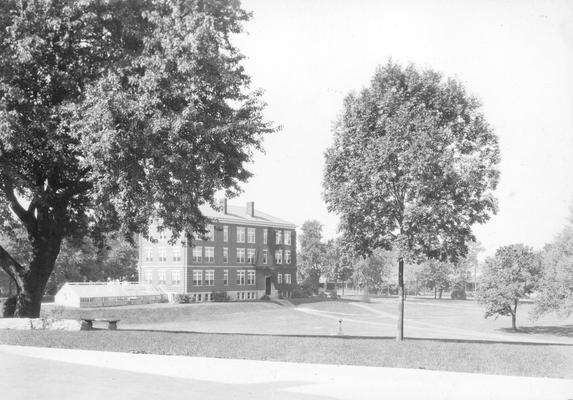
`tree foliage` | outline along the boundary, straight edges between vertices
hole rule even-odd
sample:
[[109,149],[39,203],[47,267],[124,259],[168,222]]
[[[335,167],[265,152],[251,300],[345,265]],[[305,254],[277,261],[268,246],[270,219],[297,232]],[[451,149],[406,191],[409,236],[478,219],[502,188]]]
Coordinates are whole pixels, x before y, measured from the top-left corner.
[[388,251],[382,250],[378,250],[365,257],[358,257],[355,261],[355,266],[353,276],[353,280],[355,284],[365,289],[369,293],[373,292],[377,293],[380,292],[384,283],[388,283],[391,265],[395,262],[395,255]]
[[443,291],[450,289],[452,283],[452,279],[454,271],[454,264],[430,259],[422,264],[422,268],[419,274],[419,278],[424,286],[434,291],[435,297],[442,298]]
[[339,214],[344,235],[360,254],[370,254],[375,248],[399,249],[412,257],[420,255],[442,260],[455,259],[465,254],[467,241],[474,239],[471,230],[472,224],[485,222],[496,209],[496,202],[492,192],[497,186],[499,154],[497,139],[485,120],[478,101],[467,93],[459,82],[453,79],[444,80],[441,75],[433,71],[419,71],[412,65],[405,68],[391,62],[378,69],[369,86],[358,94],[351,94],[345,99],[342,113],[334,128],[334,144],[326,151],[326,166],[324,179],[325,197],[329,210]]
[[571,206],[571,214],[567,226],[557,235],[553,242],[545,246],[541,253],[543,268],[543,275],[540,282],[538,294],[535,301],[534,316],[537,317],[550,312],[555,312],[559,315],[564,316],[569,316],[573,311],[573,206]]
[[196,232],[203,232],[206,220],[198,209],[202,203],[214,204],[214,194],[223,188],[231,196],[250,175],[245,166],[255,150],[260,150],[262,137],[275,129],[263,120],[260,93],[249,91],[250,80],[242,65],[243,57],[231,41],[232,35],[240,32],[249,15],[234,1],[170,0],[82,1],[8,0],[0,3],[0,219],[4,221],[0,228],[8,235],[19,225],[26,230],[33,250],[31,258],[22,264],[0,247],[0,266],[15,280],[18,290],[17,316],[39,315],[40,301],[64,238],[81,238],[88,232],[96,237],[109,230],[119,230],[128,236],[133,232],[147,234],[149,223],[154,217],[173,232],[182,232],[189,238]]
[[299,237],[300,246],[299,247],[299,254],[297,258],[300,262],[298,267],[303,280],[308,280],[311,284],[313,291],[317,292],[320,276],[327,271],[326,258],[326,246],[322,239],[322,224],[316,220],[308,220],[303,223]]
[[532,249],[522,244],[515,244],[498,248],[494,257],[486,259],[485,268],[478,284],[477,295],[477,301],[485,306],[485,317],[496,316],[512,316],[512,328],[517,330],[516,321],[518,304],[520,299],[532,293],[537,287],[541,271],[540,257]]

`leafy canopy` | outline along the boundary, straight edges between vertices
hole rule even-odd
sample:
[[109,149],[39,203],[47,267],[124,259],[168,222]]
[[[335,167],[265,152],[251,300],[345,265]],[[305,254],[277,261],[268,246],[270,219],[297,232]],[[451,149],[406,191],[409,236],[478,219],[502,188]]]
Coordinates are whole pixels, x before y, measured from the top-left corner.
[[368,87],[360,92],[348,95],[344,101],[343,110],[334,128],[334,144],[326,151],[326,165],[324,177],[325,198],[329,210],[339,214],[345,239],[361,254],[369,254],[376,248],[399,249],[402,254],[412,259],[423,256],[444,260],[454,260],[466,253],[465,242],[473,239],[471,224],[485,222],[496,209],[496,201],[492,193],[498,182],[499,151],[497,139],[481,113],[478,101],[467,93],[459,82],[453,79],[445,79],[439,74],[430,70],[419,71],[413,65],[403,68],[391,61],[377,70]]
[[571,215],[566,226],[555,238],[551,243],[547,244],[541,253],[543,268],[543,274],[540,282],[538,295],[535,300],[534,316],[538,317],[546,313],[555,312],[562,316],[569,316],[573,311],[573,204],[571,207]]
[[229,40],[249,18],[236,1],[166,0],[109,1],[105,0],[61,1],[32,0],[25,1],[6,0],[0,4],[0,217],[6,222],[0,227],[9,233],[21,222],[32,236],[65,236],[81,234],[89,227],[121,228],[124,232],[145,231],[150,218],[157,218],[176,232],[196,232],[205,222],[198,207],[205,202],[212,203],[215,192],[222,189],[234,194],[250,174],[244,167],[255,150],[260,150],[263,135],[274,130],[262,117],[261,93],[248,91],[250,81],[241,64],[243,57]]

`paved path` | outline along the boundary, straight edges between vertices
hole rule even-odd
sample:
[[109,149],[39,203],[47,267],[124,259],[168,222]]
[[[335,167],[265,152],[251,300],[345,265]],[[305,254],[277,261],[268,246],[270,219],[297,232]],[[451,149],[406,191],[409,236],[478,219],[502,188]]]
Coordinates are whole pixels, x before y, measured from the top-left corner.
[[573,380],[516,377],[389,368],[291,363],[118,353],[78,350],[53,349],[0,345],[0,386],[3,399],[83,399],[129,400],[164,399],[290,399],[312,400],[325,399],[415,399],[466,400],[477,399],[564,400],[573,399]]

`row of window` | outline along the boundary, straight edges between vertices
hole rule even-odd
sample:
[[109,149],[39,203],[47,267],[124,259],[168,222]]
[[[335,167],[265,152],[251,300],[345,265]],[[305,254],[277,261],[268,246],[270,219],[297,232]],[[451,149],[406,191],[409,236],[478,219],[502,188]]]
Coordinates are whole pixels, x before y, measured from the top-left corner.
[[[210,247],[194,246],[192,252],[192,261],[196,263],[214,263],[214,259],[215,247]],[[250,248],[240,248],[236,250],[236,263],[243,264],[254,264],[256,261],[256,249]],[[274,259],[276,264],[285,264],[291,264],[291,250],[279,250],[275,251]],[[172,256],[172,261],[177,262],[181,262],[181,248],[174,246]],[[159,262],[167,262],[167,253],[166,248],[159,248]],[[145,248],[145,261],[149,262],[153,261],[152,248]],[[229,263],[228,248],[222,248],[222,253],[223,263]],[[268,250],[264,249],[262,256],[262,264],[268,264]]]
[[[192,252],[192,261],[196,263],[214,263],[214,247],[208,247],[194,246]],[[238,248],[236,251],[236,258],[235,260],[237,264],[256,264],[256,249],[252,248]],[[282,250],[280,249],[275,251],[274,258],[275,264],[287,264],[291,264],[292,260],[291,254],[291,250]],[[224,247],[222,250],[222,255],[223,263],[228,263],[229,259],[228,248]],[[262,264],[268,264],[268,250],[264,249],[262,252]]]
[[[236,242],[241,243],[256,243],[256,228],[246,227],[237,227],[236,232]],[[292,236],[292,232],[288,230],[275,230],[275,244],[280,244],[291,245]],[[206,240],[211,241],[215,240],[215,225],[207,225],[206,230],[207,228]],[[229,242],[229,230],[227,225],[223,225],[223,242]],[[268,239],[268,228],[263,228],[263,243],[267,245]],[[163,231],[159,233],[159,240],[167,240],[167,232]]]
[[[291,274],[284,274],[284,280],[285,284],[290,284],[292,283],[291,278]],[[277,276],[278,284],[282,284],[283,282],[283,274],[280,274],[280,272]]]
[[[192,270],[192,278],[193,276],[192,284],[194,286],[214,286],[214,270]],[[255,270],[236,270],[235,281],[237,285],[256,285],[256,274]],[[223,270],[223,285],[228,287],[229,283],[229,270]]]
[[[189,295],[192,302],[200,302],[213,301],[213,293],[194,293]],[[236,293],[236,300],[257,300],[257,292],[251,291],[241,291]]]
[[[193,279],[192,284],[194,286],[214,286],[214,270],[193,270],[192,275]],[[236,273],[235,280],[237,285],[255,285],[256,274],[255,270],[237,270]],[[170,271],[170,285],[179,285],[181,282],[181,271]],[[167,271],[158,271],[158,284],[167,284]],[[153,274],[150,270],[144,273],[144,283],[149,284],[153,284]],[[223,286],[229,286],[229,270],[223,270]],[[288,284],[292,284],[291,274],[284,274],[284,283]],[[279,273],[277,276],[279,285],[283,282],[283,274]]]
[[[181,282],[181,275],[180,271],[171,271],[170,276],[171,280],[170,281],[171,285],[179,285]],[[167,271],[158,271],[158,284],[166,284],[167,282],[166,277],[167,279]],[[148,271],[144,273],[144,283],[149,284],[153,284],[153,276],[152,272]]]

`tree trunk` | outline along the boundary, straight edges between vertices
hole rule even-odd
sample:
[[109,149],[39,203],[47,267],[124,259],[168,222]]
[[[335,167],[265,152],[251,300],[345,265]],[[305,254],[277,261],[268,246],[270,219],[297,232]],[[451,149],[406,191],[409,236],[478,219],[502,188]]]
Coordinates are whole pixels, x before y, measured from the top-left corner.
[[397,334],[396,341],[400,342],[404,342],[404,302],[405,298],[403,272],[404,266],[404,262],[402,257],[400,256],[398,266],[398,293],[399,297],[398,308],[398,315]]
[[515,331],[517,331],[516,320],[516,316],[517,310],[518,300],[515,300],[513,310],[511,311],[512,321],[512,329]]
[[22,283],[17,298],[16,308],[14,317],[28,317],[35,318],[40,316],[41,304],[48,280],[54,269],[56,259],[60,249],[61,238],[52,239],[52,240],[43,241],[39,244],[35,243],[33,253],[33,258],[30,263],[29,268],[22,278]]
[[443,293],[443,288],[440,288],[439,291],[439,298],[441,301]]
[[434,299],[437,299],[437,287],[434,287]]

